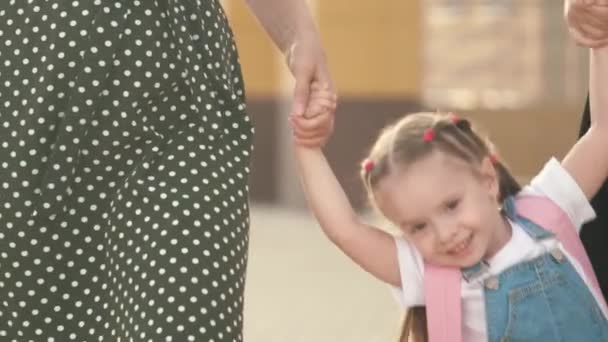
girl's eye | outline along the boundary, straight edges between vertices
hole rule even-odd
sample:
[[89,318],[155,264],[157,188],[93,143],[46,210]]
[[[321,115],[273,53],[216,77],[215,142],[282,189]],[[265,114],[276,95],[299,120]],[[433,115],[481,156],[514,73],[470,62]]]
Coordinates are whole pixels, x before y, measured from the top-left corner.
[[413,233],[419,232],[419,231],[423,230],[426,226],[426,224],[424,223],[417,223],[419,224],[414,224],[411,229]]
[[460,201],[458,200],[452,200],[448,202],[446,207],[447,207],[448,210],[453,210],[457,208],[459,204]]

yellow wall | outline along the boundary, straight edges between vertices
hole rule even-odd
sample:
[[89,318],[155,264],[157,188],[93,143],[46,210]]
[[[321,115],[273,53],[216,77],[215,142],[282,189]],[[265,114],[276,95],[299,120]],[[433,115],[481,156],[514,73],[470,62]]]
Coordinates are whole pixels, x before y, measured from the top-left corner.
[[279,72],[276,66],[278,51],[270,40],[261,26],[249,11],[249,10],[244,0],[231,0],[225,1],[227,4],[227,13],[234,33],[237,46],[239,50],[240,59],[246,87],[246,91],[249,97],[263,96],[271,96],[277,94],[279,83]]
[[474,111],[465,113],[461,116],[473,120],[482,131],[489,135],[491,139],[498,147],[499,155],[512,169],[514,174],[521,180],[526,182],[541,169],[545,162],[552,156],[561,160],[576,140],[579,128],[583,104],[578,108],[557,108],[553,106],[539,106],[516,111]]
[[318,17],[322,38],[327,50],[331,70],[337,84],[341,96],[380,97],[417,97],[420,89],[420,46],[419,42],[420,20],[418,1],[394,0],[366,1],[336,0],[326,1],[320,0],[318,6]]
[[[331,70],[341,97],[417,97],[419,93],[420,76],[419,41],[420,19],[418,2],[399,0],[361,1],[335,0],[329,1],[317,0],[315,16],[327,54]],[[250,96],[272,96],[277,94],[280,86],[281,62],[277,50],[248,10],[244,0],[229,0],[228,5],[228,12],[240,52],[247,89]]]

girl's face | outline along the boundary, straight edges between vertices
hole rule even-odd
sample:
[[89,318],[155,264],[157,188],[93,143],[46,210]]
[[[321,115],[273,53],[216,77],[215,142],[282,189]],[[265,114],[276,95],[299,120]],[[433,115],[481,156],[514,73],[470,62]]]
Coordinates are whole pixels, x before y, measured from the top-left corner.
[[463,268],[474,265],[483,259],[491,257],[507,243],[510,237],[510,225],[500,214],[498,200],[498,179],[494,167],[488,157],[478,165],[473,165],[455,157],[437,151],[409,166],[403,171],[395,171],[380,182],[374,194],[381,212],[389,219],[400,227],[408,241],[414,245],[427,262],[438,265]]

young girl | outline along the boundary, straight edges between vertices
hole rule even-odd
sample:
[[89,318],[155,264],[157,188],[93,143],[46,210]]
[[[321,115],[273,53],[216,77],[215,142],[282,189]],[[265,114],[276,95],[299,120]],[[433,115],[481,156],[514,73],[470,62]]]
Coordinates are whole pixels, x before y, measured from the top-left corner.
[[[381,213],[399,228],[402,234],[394,237],[359,220],[320,150],[302,147],[307,137],[306,118],[292,117],[299,168],[310,206],[328,238],[366,271],[399,289],[402,304],[408,308],[423,307],[428,300],[424,292],[425,271],[432,265],[461,271],[462,336],[464,341],[608,341],[608,311],[592,273],[583,272],[584,267],[552,232],[549,226],[543,227],[517,214],[514,202],[525,196],[539,196],[549,201],[565,213],[562,217],[565,222],[553,222],[550,226],[567,224],[576,229],[595,216],[589,201],[608,175],[608,93],[600,91],[608,88],[608,48],[591,52],[590,81],[592,126],[583,138],[576,143],[561,162],[551,158],[529,185],[521,188],[495,153],[491,144],[483,139],[467,120],[437,113],[420,113],[408,115],[383,131],[362,166],[362,178],[371,200]],[[315,112],[334,107],[334,100],[321,87],[315,87],[310,108]],[[414,334],[424,337],[423,324],[409,324],[419,329]],[[412,322],[425,323],[422,316]]]

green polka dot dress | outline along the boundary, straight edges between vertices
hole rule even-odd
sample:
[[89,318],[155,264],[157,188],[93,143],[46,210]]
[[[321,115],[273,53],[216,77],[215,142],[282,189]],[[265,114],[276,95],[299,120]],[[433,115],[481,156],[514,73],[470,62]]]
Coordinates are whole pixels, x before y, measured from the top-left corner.
[[242,341],[243,295],[247,257],[249,220],[247,178],[251,147],[252,126],[246,113],[242,78],[232,34],[218,0],[2,0],[0,10],[0,341],[164,341]]

